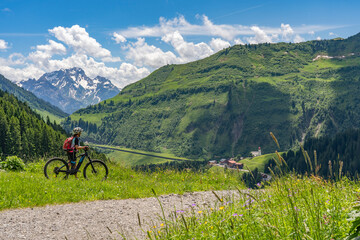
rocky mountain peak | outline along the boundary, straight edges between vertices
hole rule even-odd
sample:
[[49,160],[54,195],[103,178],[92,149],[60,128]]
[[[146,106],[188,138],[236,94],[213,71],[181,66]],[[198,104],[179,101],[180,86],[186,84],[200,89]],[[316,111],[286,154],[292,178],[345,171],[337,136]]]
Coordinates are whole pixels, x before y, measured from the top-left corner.
[[83,69],[76,67],[68,69],[62,69],[42,75],[38,80],[32,79],[20,82],[20,85],[27,90],[33,92],[36,96],[54,104],[67,113],[71,113],[79,109],[92,104],[96,104],[102,101],[112,97],[119,93],[120,91],[116,86],[112,84],[110,80],[100,76],[93,79],[87,76]]

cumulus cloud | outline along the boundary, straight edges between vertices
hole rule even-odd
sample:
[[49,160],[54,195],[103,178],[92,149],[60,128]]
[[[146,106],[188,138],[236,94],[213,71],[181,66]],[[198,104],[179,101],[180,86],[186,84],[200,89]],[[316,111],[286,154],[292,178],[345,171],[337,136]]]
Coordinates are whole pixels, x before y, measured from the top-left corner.
[[[0,72],[9,79],[17,82],[31,78],[38,78],[46,72],[55,71],[64,68],[80,67],[91,77],[101,76],[109,78],[116,86],[121,87],[147,76],[150,72],[146,67],[138,67],[130,63],[122,63],[117,67],[112,67],[106,66],[105,62],[116,62],[120,61],[120,57],[113,57],[107,49],[102,48],[100,44],[94,39],[90,37],[84,28],[75,25],[70,28],[58,27],[49,30],[58,40],[70,47],[71,52],[61,43],[48,39],[48,43],[43,45],[37,45],[31,53],[26,57],[18,53],[11,54],[8,58],[0,58]],[[54,58],[55,55],[62,55],[62,58]]]
[[272,43],[272,40],[270,36],[268,36],[264,30],[260,29],[260,27],[256,26],[252,26],[251,29],[255,35],[254,37],[248,37],[247,40],[250,44],[267,43]]
[[140,68],[128,63],[123,63],[117,67],[108,67],[102,62],[97,62],[95,59],[84,54],[74,54],[70,56],[59,60],[55,59],[47,59],[47,63],[41,62],[26,63],[25,68],[20,68],[3,65],[0,65],[0,72],[9,79],[16,82],[30,78],[38,78],[46,72],[56,71],[62,68],[66,69],[67,68],[78,67],[83,68],[87,75],[93,78],[97,76],[102,76],[111,80],[114,85],[121,88],[129,84],[147,76],[151,72],[146,68]]
[[210,47],[215,51],[213,52],[217,52],[223,49],[231,46],[231,44],[230,43],[219,38],[212,38],[210,42]]
[[294,33],[294,31],[289,24],[283,24],[282,22],[281,26],[282,34],[283,39],[287,41],[289,41],[292,36]]
[[[252,26],[248,26],[237,24],[215,24],[205,15],[198,15],[198,19],[202,20],[200,24],[192,24],[187,21],[184,16],[181,15],[172,19],[167,19],[162,16],[159,20],[159,24],[152,26],[129,27],[129,28],[117,31],[116,34],[122,36],[118,41],[123,38],[127,39],[131,38],[148,37],[162,37],[177,31],[183,36],[204,36],[219,37],[228,41],[233,41],[240,36],[252,37],[254,34],[254,30]],[[321,31],[339,28],[345,26],[337,25],[303,25],[295,27],[292,27],[288,24],[281,24],[280,28],[278,27],[265,27],[263,26],[259,27],[264,33],[274,38],[274,42],[277,34],[286,38],[291,35],[296,36],[296,34],[308,34],[317,31]],[[250,39],[254,42],[256,42],[256,36]],[[284,38],[280,40],[286,41]],[[116,38],[114,38],[115,42]]]
[[138,38],[137,42],[127,45],[128,51],[126,55],[126,59],[133,60],[137,66],[149,66],[153,68],[157,68],[169,64],[174,63],[178,63],[179,61],[175,55],[175,54],[169,51],[165,52],[158,48],[152,45],[149,45],[146,43],[144,38]]
[[293,42],[296,43],[304,42],[306,40],[304,38],[297,34],[294,38]]
[[234,38],[234,44],[240,45],[244,45],[244,43],[240,38],[236,38],[235,40]]
[[198,17],[202,20],[202,24],[192,24],[187,21],[184,16],[180,15],[180,16],[169,20],[165,18],[161,17],[159,20],[159,24],[151,27],[147,26],[134,27],[130,27],[126,29],[118,31],[117,33],[126,38],[151,37],[162,37],[165,35],[172,33],[176,31],[183,35],[211,36],[217,36],[223,38],[227,40],[232,40],[235,36],[243,34],[251,34],[250,27],[246,26],[238,25],[229,25],[223,24],[219,25],[215,24],[205,15],[200,16]]
[[179,55],[182,61],[185,62],[191,61],[199,59],[204,58],[214,53],[214,52],[210,47],[210,46],[203,42],[195,44],[191,42],[186,42],[182,36],[178,31],[175,31],[175,32],[165,35],[162,39],[164,42],[169,43],[173,46],[175,50]]
[[4,40],[0,39],[0,50],[4,50],[9,48],[8,43]]
[[113,40],[117,41],[115,42],[117,43],[121,43],[126,42],[126,38],[120,34],[116,33],[113,33]]
[[51,59],[53,55],[59,54],[63,55],[66,54],[66,49],[64,45],[60,43],[58,43],[52,40],[49,40],[49,44],[45,45],[40,45],[36,46],[36,51],[29,54],[28,59],[40,67],[44,67],[46,69],[50,68],[49,64],[50,64],[49,60]]
[[[78,25],[74,25],[70,28],[67,28],[60,26],[49,30],[49,32],[53,34],[57,39],[63,42],[67,45],[74,49],[74,51],[80,54],[85,54],[97,58],[102,58],[107,61],[112,58],[110,51],[102,47],[100,43],[97,42],[95,38],[90,37],[86,30]],[[121,61],[117,57],[114,61]]]

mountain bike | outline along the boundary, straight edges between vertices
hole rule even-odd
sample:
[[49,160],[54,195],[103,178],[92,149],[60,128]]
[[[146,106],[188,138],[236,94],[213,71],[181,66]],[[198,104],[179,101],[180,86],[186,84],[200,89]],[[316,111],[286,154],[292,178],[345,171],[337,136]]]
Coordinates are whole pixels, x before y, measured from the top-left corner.
[[85,149],[85,153],[79,155],[80,159],[75,169],[70,169],[68,162],[61,158],[56,157],[48,160],[44,167],[44,171],[45,177],[49,179],[52,178],[60,178],[67,179],[69,175],[73,175],[76,173],[81,171],[80,168],[86,157],[89,161],[85,166],[83,170],[83,175],[85,179],[92,180],[100,180],[102,181],[107,179],[108,173],[108,168],[106,164],[102,161],[96,159],[92,160],[89,155],[87,149]]

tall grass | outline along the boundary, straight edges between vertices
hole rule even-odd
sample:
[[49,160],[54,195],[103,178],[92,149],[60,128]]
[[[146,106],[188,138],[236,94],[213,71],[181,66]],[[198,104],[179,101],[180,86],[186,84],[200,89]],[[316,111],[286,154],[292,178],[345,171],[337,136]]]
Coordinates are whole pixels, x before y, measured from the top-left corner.
[[337,182],[328,181],[313,176],[304,178],[294,175],[288,175],[280,178],[276,178],[268,188],[251,193],[240,192],[240,199],[235,201],[228,199],[218,203],[215,208],[202,209],[187,216],[175,214],[173,218],[166,221],[163,227],[158,227],[156,232],[149,229],[149,237],[155,239],[341,239],[345,238],[350,228],[350,224],[347,220],[348,214],[351,209],[352,204],[356,199],[354,192],[359,186],[345,178]]

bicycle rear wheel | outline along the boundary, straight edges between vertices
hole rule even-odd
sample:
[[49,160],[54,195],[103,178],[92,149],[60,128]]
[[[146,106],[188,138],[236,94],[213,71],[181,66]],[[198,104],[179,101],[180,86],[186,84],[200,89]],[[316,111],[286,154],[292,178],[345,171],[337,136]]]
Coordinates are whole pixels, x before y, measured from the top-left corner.
[[67,179],[69,172],[69,167],[66,161],[60,158],[53,158],[49,160],[45,163],[44,170],[45,177],[49,179],[54,178],[54,179],[59,178]]
[[83,172],[84,178],[88,179],[89,180],[97,180],[102,181],[107,179],[108,173],[108,169],[105,163],[99,160],[92,160],[85,165]]

